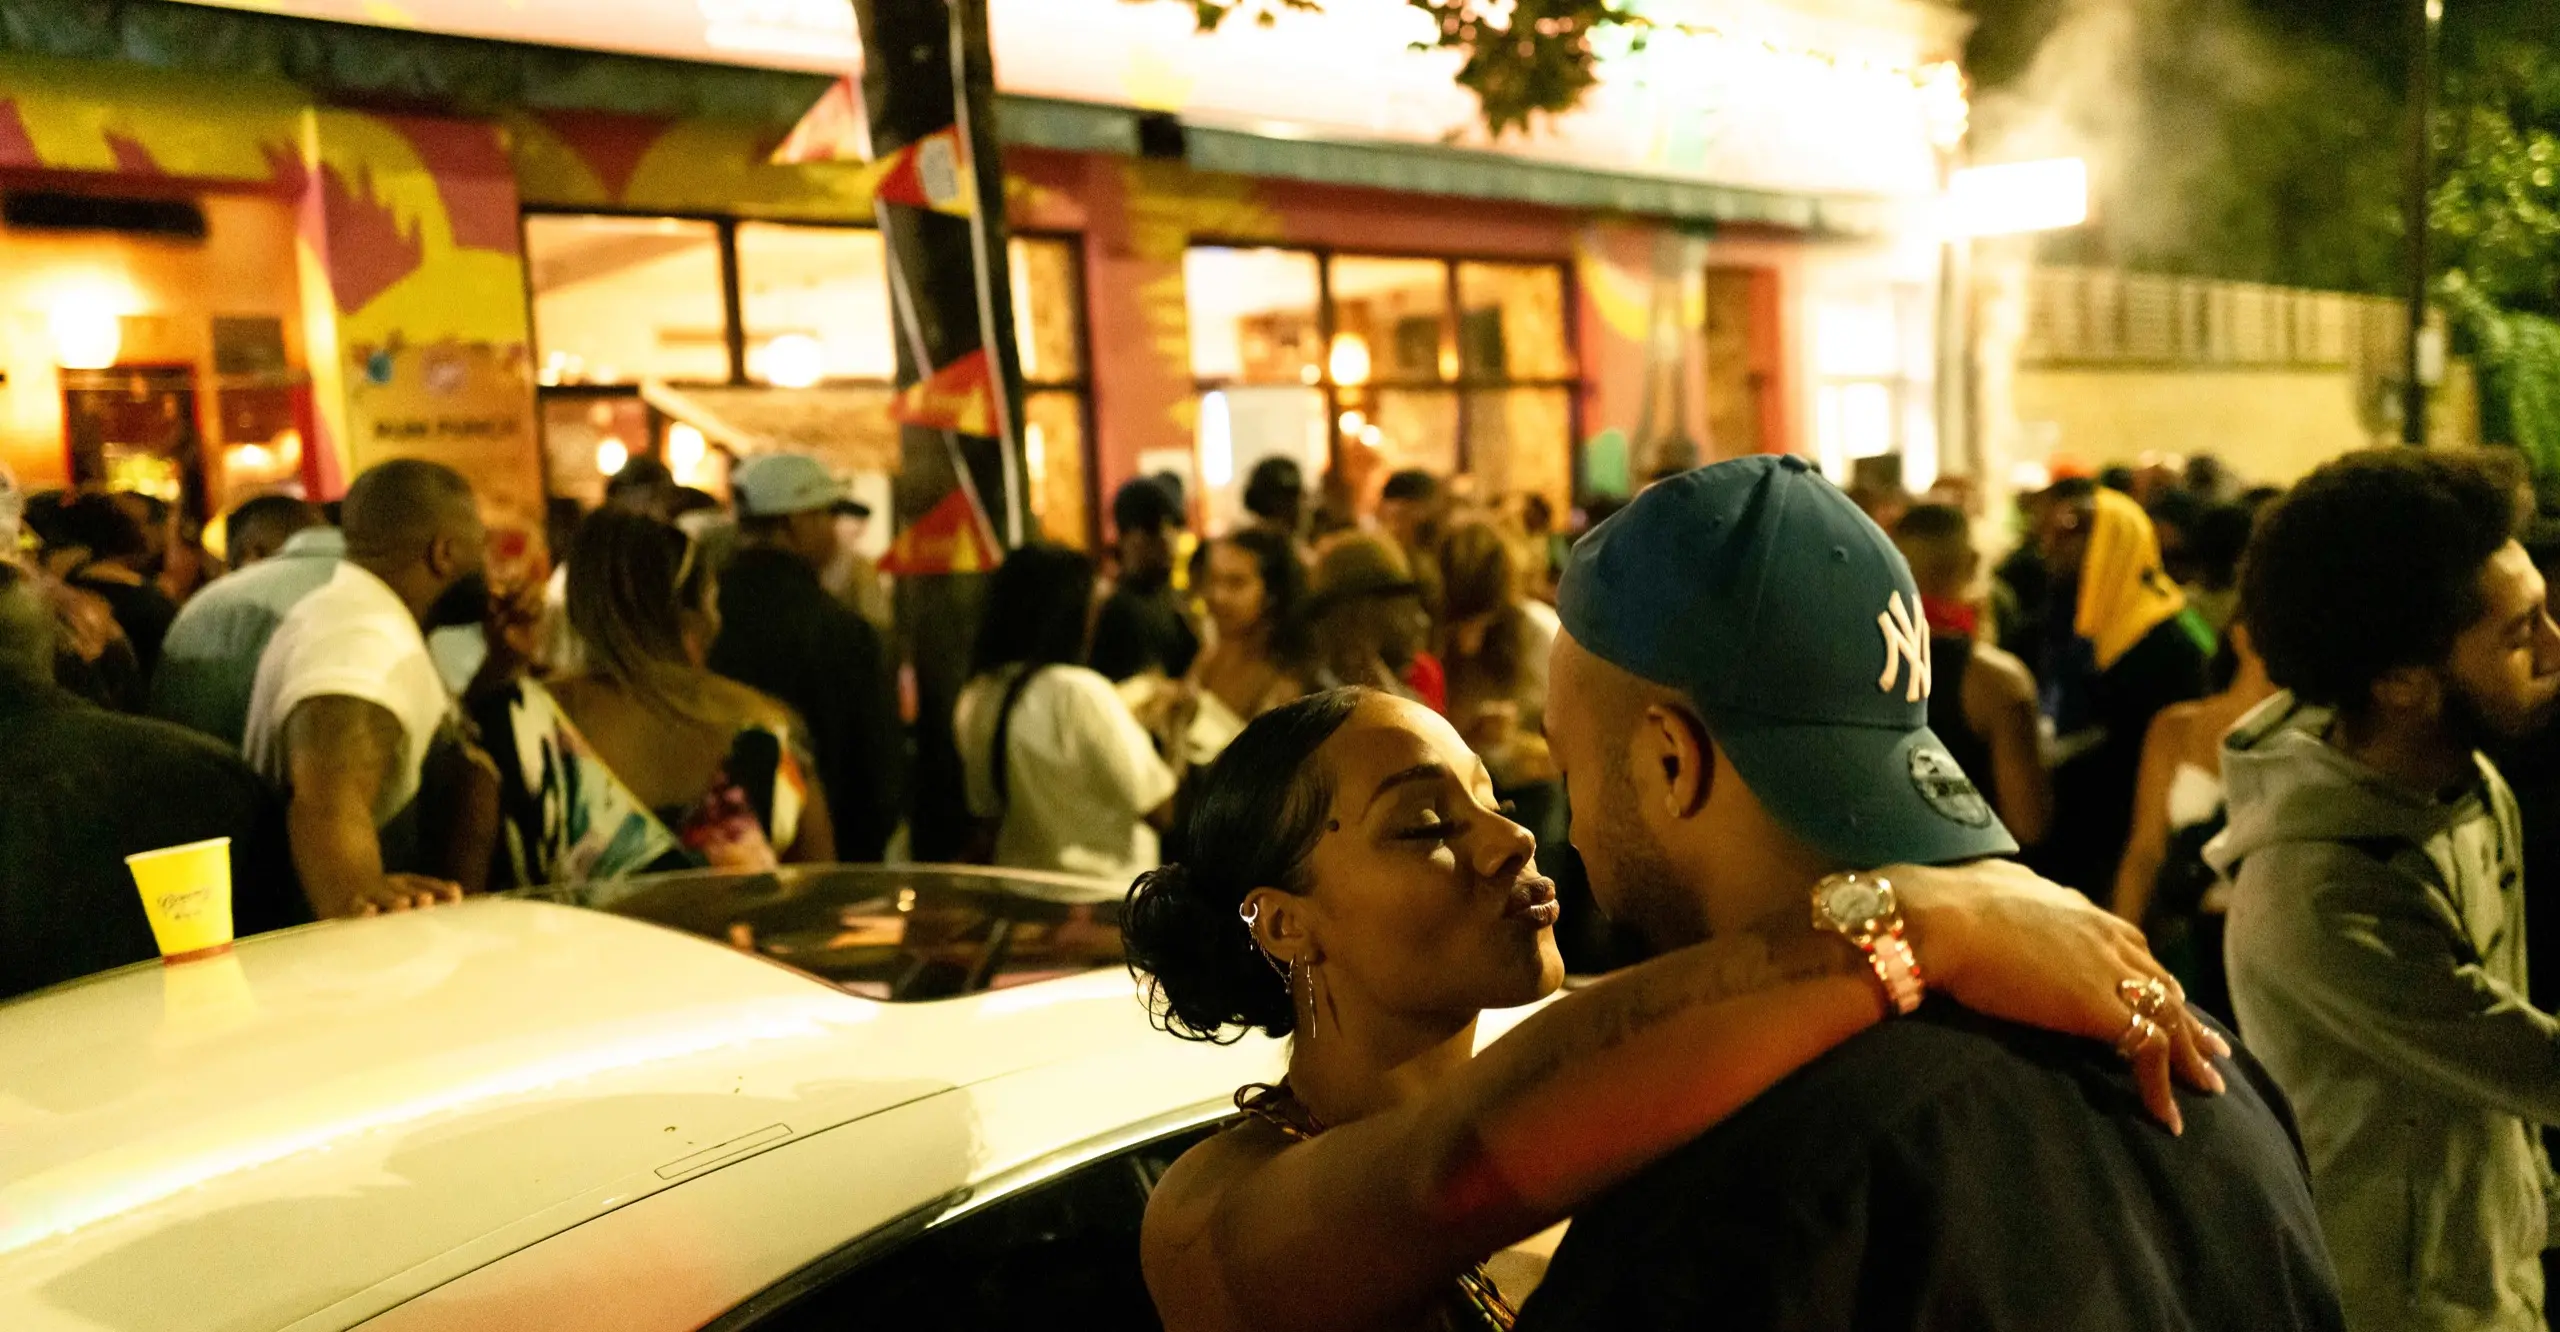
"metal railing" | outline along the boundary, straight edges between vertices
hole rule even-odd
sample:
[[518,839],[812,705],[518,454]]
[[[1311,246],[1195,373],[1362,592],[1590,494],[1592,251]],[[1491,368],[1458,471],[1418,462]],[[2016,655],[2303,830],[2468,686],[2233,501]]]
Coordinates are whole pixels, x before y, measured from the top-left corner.
[[2030,274],[2028,324],[2019,359],[2027,365],[2261,369],[2380,369],[2396,363],[2403,335],[2401,305],[2389,298],[2231,281],[2132,273],[2113,269],[2046,266]]

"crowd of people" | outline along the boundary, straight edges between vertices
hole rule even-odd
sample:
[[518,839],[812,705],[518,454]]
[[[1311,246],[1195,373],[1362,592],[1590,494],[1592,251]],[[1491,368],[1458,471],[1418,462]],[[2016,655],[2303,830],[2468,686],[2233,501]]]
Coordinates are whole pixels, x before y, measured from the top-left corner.
[[[227,514],[221,559],[164,504],[107,492],[34,496],[0,575],[0,733],[17,779],[0,787],[0,998],[154,954],[122,855],[229,836],[241,931],[429,906],[497,888],[687,869],[912,858],[927,822],[966,829],[953,858],[1131,881],[1128,944],[1169,1031],[1293,1035],[1289,1081],[1246,1097],[1248,1123],[1178,1165],[1149,1220],[1149,1280],[1173,1323],[1223,1327],[1245,1294],[1325,1299],[1343,1324],[1433,1308],[1463,1327],[1512,1317],[1476,1261],[1563,1215],[1579,1219],[1542,1300],[1554,1325],[1655,1325],[1748,1290],[1772,1318],[1832,1325],[1808,1301],[1957,1299],[1977,1326],[2098,1326],[2036,1293],[2042,1265],[2064,1250],[2122,1307],[2227,1326],[2538,1326],[2547,1165],[2537,1133],[2560,1120],[2560,1023],[2525,962],[2560,913],[2524,911],[2524,871],[2560,827],[2560,634],[2545,603],[2560,541],[2505,453],[2351,453],[2286,491],[2240,491],[2213,462],[2061,478],[2029,497],[1996,564],[1968,494],[1842,493],[1794,458],[1722,462],[1575,514],[1417,470],[1385,477],[1365,518],[1315,504],[1295,463],[1266,459],[1246,480],[1242,521],[1206,534],[1175,477],[1134,478],[1114,493],[1104,557],[1042,541],[1012,549],[984,586],[973,647],[947,717],[921,717],[877,575],[847,541],[869,514],[815,458],[769,453],[738,465],[725,504],[634,458],[593,513],[558,515],[544,567],[493,588],[480,505],[466,476],[420,459],[378,464],[329,506],[262,496]],[[1551,994],[1567,971],[1628,977],[1566,1000],[1473,1060],[1475,1013]],[[1856,889],[1881,867],[1897,886],[1828,945],[1804,924],[1803,888]],[[1298,1217],[1357,1216],[1320,1245],[1354,1276],[1308,1293],[1280,1256],[1310,1241]],[[1646,1125],[1539,1157],[1606,1106],[1656,1106]],[[1389,1161],[1423,1161],[1448,1196],[1381,1195]],[[1876,1028],[1926,981],[1970,1009]],[[2203,1140],[2174,1154],[2136,1130],[2145,1112]],[[1777,1220],[1745,1202],[1824,1178]],[[938,734],[955,759],[946,782],[918,754]],[[1857,1236],[1811,1232],[1850,1214],[1876,1218]]]

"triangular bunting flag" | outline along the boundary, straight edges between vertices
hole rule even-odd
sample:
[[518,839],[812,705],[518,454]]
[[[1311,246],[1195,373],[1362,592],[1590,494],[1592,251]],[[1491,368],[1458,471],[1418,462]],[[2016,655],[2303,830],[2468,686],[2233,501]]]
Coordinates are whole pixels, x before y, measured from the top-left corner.
[[989,358],[982,348],[941,367],[928,378],[898,391],[889,405],[889,416],[900,423],[982,437],[994,437],[994,386]]
[[917,575],[992,572],[1002,560],[1001,551],[987,519],[966,488],[956,486],[945,498],[898,535],[879,565],[881,572],[897,575]]
[[863,162],[869,155],[867,120],[859,91],[850,78],[839,78],[809,109],[768,159],[773,165],[797,165],[818,162]]
[[883,159],[886,171],[875,186],[879,199],[957,216],[970,216],[974,211],[974,180],[956,126],[923,137]]

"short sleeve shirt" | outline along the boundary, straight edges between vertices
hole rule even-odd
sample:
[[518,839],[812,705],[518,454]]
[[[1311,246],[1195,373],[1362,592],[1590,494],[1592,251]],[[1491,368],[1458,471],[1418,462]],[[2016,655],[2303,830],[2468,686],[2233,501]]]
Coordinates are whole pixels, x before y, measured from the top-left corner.
[[998,864],[1095,875],[1124,880],[1160,863],[1158,837],[1143,817],[1172,796],[1177,781],[1112,684],[1096,671],[1074,666],[1048,666],[1025,687],[1015,707],[1008,737],[1008,799],[998,799],[991,758],[998,711],[1015,673],[1012,669],[978,677],[967,686],[958,702],[954,729],[965,763],[969,807],[982,818],[1004,812],[996,853]]
[[253,767],[281,787],[289,780],[282,728],[296,706],[315,697],[346,696],[374,703],[388,710],[400,723],[403,745],[398,766],[384,785],[374,811],[377,826],[391,822],[416,796],[428,751],[452,712],[452,702],[414,617],[388,585],[356,563],[342,563],[328,583],[299,602],[280,625],[261,658],[252,691],[243,751]]
[[2280,1092],[2245,1050],[2217,1065],[2230,1086],[2224,1096],[2181,1095],[2183,1138],[2146,1118],[2126,1066],[2105,1045],[1999,1023],[1934,999],[1916,1015],[1864,1032],[1780,1083],[1724,1122],[1582,1209],[1518,1324],[1520,1332],[1730,1327],[1815,1332],[2343,1332],[2344,1318],[2293,1127]]

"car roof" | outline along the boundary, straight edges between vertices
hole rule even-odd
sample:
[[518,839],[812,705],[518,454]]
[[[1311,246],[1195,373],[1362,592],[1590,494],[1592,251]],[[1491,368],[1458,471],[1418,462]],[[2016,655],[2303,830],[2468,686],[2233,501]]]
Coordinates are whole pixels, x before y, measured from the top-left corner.
[[328,923],[244,940],[226,956],[168,967],[147,963],[0,1005],[0,1324],[11,1328],[133,1326],[133,1288],[194,1289],[205,1327],[279,1326],[511,1227],[527,1243],[749,1153],[940,1092],[1060,1059],[1180,1046],[1149,1030],[1117,969],[920,1005],[877,1004],[753,955],[640,920],[540,901],[482,900],[415,913]]

